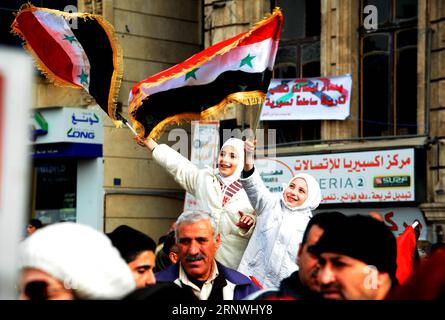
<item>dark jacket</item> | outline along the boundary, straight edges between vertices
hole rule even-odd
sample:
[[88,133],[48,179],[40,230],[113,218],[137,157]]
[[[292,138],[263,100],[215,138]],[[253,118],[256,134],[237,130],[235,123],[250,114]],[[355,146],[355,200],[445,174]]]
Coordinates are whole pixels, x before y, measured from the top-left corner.
[[262,292],[258,292],[258,295],[253,295],[250,300],[308,300],[319,299],[319,296],[315,293],[311,291],[305,286],[301,282],[298,271],[294,271],[289,277],[282,280],[279,289],[266,289]]
[[[226,281],[231,283],[235,285],[233,296],[233,300],[240,300],[250,294],[255,292],[259,290],[259,289],[250,279],[239,272],[235,270],[228,268],[217,262],[218,272],[224,277]],[[178,263],[167,268],[155,274],[156,280],[158,283],[165,282],[173,282],[179,279],[179,261]]]

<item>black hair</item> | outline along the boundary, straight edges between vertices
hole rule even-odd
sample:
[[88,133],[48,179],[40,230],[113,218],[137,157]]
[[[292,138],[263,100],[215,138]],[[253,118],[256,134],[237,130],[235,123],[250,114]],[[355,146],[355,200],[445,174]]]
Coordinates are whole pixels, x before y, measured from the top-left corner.
[[107,235],[110,239],[114,247],[118,249],[123,259],[128,263],[136,259],[139,254],[145,251],[151,251],[155,254],[156,247],[156,243],[152,238],[145,234],[126,225],[121,225],[112,232]]
[[156,256],[156,265],[154,269],[155,272],[159,272],[159,271],[163,270],[172,264],[169,255],[170,252],[176,243],[175,235],[175,231],[171,231],[168,235],[165,236],[165,240],[163,244],[162,250],[159,251]]
[[29,225],[31,225],[37,229],[39,229],[43,227],[43,226],[42,222],[38,219],[32,219],[29,221]]

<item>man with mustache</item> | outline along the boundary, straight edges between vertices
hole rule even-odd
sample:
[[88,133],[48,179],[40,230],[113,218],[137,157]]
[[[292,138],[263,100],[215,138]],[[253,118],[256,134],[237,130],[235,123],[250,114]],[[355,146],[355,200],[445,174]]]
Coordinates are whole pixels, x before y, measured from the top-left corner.
[[179,262],[155,274],[157,283],[168,282],[173,282],[179,286],[192,292],[196,296],[197,300],[209,300],[213,301],[224,300],[240,300],[259,289],[250,279],[235,270],[226,267],[215,260],[215,255],[220,243],[220,236],[217,232],[217,224],[208,213],[200,211],[186,211],[180,215],[176,223],[175,235],[177,246],[179,250]]

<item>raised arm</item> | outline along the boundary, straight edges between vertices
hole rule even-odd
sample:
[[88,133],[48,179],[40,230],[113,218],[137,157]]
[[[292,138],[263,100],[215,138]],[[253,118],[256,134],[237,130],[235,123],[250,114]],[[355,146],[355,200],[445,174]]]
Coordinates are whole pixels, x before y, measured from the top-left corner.
[[256,172],[254,165],[254,154],[256,141],[246,140],[245,143],[245,158],[244,169],[242,173],[241,182],[245,190],[250,202],[252,206],[255,210],[258,216],[259,216],[266,211],[267,207],[271,207],[275,205],[275,202],[279,201],[267,188],[261,178],[258,172]]
[[144,140],[136,136],[135,140],[139,145],[147,148],[152,151],[153,159],[173,176],[176,182],[180,184],[183,189],[192,194],[195,195],[199,170],[196,165],[195,165],[176,151],[164,144],[158,144],[153,139],[149,138],[144,141]]
[[251,171],[253,169],[254,165],[254,153],[255,149],[256,141],[247,140],[244,142],[245,150],[245,156],[244,171],[247,172]]

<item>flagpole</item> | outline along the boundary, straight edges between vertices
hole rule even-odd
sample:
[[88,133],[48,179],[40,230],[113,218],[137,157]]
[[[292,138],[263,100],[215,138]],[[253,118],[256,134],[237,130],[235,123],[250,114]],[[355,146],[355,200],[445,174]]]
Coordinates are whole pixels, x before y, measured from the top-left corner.
[[132,131],[135,136],[138,136],[137,132],[134,129],[129,123],[120,113],[116,113],[117,117],[116,118],[121,121]]
[[259,104],[258,110],[258,114],[255,121],[254,126],[253,124],[252,128],[255,135],[256,130],[258,127],[261,120],[260,121],[261,116],[261,112],[263,104]]

